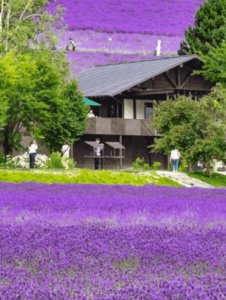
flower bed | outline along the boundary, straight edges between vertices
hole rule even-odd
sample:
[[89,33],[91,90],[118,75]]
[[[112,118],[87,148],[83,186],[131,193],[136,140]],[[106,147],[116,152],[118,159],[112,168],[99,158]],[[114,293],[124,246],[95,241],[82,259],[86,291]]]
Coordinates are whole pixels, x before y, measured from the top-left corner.
[[149,186],[140,187],[91,185],[47,185],[32,183],[15,184],[7,183],[0,183],[0,212],[1,244],[0,267],[0,299],[14,299],[33,300],[53,299],[104,300],[153,299],[157,300],[180,299],[192,300],[197,299],[225,299],[226,293],[225,289],[226,271],[225,263],[226,247],[226,189],[193,189]]

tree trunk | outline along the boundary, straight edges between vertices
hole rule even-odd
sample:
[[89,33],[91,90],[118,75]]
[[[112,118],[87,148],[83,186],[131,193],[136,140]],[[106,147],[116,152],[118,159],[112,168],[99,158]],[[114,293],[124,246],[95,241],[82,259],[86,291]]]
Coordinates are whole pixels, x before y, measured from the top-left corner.
[[9,140],[8,135],[4,135],[4,140],[3,145],[5,157],[6,159],[6,156],[10,154],[11,150],[12,150],[10,145],[9,144]]

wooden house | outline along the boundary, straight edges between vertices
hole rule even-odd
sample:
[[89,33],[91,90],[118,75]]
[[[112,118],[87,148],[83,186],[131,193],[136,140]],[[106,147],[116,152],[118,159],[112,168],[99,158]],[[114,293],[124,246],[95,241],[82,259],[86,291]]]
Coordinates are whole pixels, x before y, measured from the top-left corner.
[[149,118],[152,112],[153,104],[154,99],[158,103],[172,98],[176,95],[185,95],[190,97],[195,100],[210,92],[211,89],[215,84],[205,80],[202,76],[196,75],[192,76],[193,71],[202,69],[203,61],[196,55],[188,55],[142,61],[96,66],[79,74],[79,86],[86,97],[102,105],[98,107],[92,107],[94,114],[98,117],[89,119],[89,126],[80,139],[74,143],[73,150],[73,155],[78,167],[82,167],[93,168],[93,159],[88,155],[93,151],[85,141],[95,141],[98,137],[105,146],[105,152],[110,151],[108,142],[118,142],[125,147],[125,158],[122,157],[117,160],[110,157],[103,158],[102,163],[102,168],[107,169],[124,169],[130,167],[137,157],[144,157],[146,163],[152,164],[156,161],[161,162],[162,168],[166,168],[168,163],[168,156],[161,154],[149,153],[150,149],[146,146],[153,144],[154,138],[161,137],[154,129],[149,127]]

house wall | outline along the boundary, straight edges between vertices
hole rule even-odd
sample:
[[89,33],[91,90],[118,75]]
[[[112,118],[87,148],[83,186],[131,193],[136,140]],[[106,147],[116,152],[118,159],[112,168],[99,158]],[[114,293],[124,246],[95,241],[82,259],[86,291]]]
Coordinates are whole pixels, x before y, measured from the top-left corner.
[[[150,150],[148,146],[154,143],[154,138],[150,136],[146,137],[142,136],[122,136],[122,144],[125,148],[125,157],[122,161],[122,168],[125,169],[132,167],[132,163],[139,157],[144,158],[146,163],[153,165],[154,161],[158,161],[162,164],[161,168],[167,168],[167,156],[161,154],[149,154]],[[110,155],[110,153],[114,149],[105,143],[108,142],[119,142],[119,136],[99,135],[88,135],[86,134],[81,137],[79,141],[75,142],[73,148],[74,159],[77,163],[76,167],[83,168],[94,169],[94,158],[85,157],[83,156],[93,155],[93,150],[90,146],[85,143],[85,141],[94,141],[98,137],[105,146],[104,155],[106,156]],[[115,170],[119,169],[119,159],[109,158],[103,158],[102,161],[102,169],[108,169]]]
[[136,100],[136,119],[145,119],[144,111],[144,107],[145,103],[153,103],[153,100]]
[[127,119],[133,119],[134,117],[133,101],[133,99],[124,99],[124,118]]

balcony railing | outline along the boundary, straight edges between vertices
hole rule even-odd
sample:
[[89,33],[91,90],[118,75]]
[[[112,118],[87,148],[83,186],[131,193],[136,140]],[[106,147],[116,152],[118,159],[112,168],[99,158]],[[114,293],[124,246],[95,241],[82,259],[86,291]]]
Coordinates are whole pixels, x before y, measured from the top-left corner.
[[89,125],[87,129],[84,133],[85,134],[111,135],[117,135],[140,136],[160,136],[153,128],[149,128],[150,122],[149,120],[144,119],[132,119],[110,118],[89,118]]

